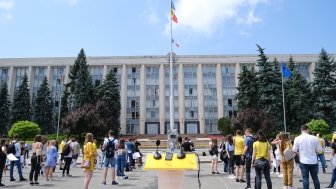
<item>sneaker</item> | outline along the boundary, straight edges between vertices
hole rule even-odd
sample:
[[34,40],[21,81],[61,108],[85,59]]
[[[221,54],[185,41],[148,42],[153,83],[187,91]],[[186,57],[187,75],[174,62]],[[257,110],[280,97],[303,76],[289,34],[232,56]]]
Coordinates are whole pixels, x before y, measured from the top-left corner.
[[128,180],[128,176],[123,176],[122,178],[126,180],[127,178]]
[[301,180],[300,178],[299,182],[303,182],[302,178]]
[[30,181],[30,185],[34,185],[34,182],[32,181]]
[[64,173],[63,175],[62,173],[62,177],[65,177]]
[[104,181],[100,184],[102,185],[106,185],[106,181]]
[[13,178],[10,178],[10,181],[17,181]]
[[327,186],[326,189],[333,189],[333,187],[329,186]]
[[218,172],[216,172],[216,174],[221,174]]
[[251,189],[251,186],[247,186],[243,189]]
[[19,181],[27,181],[27,179],[22,177],[22,179],[21,177]]
[[245,183],[246,181],[242,179],[240,179],[239,182],[241,183]]
[[72,175],[68,174],[67,173],[67,177],[72,177]]
[[35,185],[39,185],[39,182],[35,181],[37,182],[34,182]]
[[112,181],[112,185],[117,185],[119,184],[115,181]]
[[215,174],[215,172],[210,172],[213,174]]
[[0,182],[0,186],[6,186],[4,184]]
[[282,178],[283,176],[283,174],[279,174],[278,177]]
[[236,179],[236,182],[240,182],[240,180],[238,179]]
[[277,177],[280,173],[278,172],[276,172]]

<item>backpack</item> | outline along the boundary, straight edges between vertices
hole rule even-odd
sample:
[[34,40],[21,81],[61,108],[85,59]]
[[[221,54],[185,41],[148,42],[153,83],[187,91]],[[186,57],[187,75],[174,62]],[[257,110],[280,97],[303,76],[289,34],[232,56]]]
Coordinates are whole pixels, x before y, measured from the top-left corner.
[[16,142],[13,143],[8,146],[8,153],[7,151],[8,154],[12,153],[14,156],[16,153],[16,149],[15,144]]
[[110,140],[108,138],[108,141],[105,149],[106,153],[106,157],[109,158],[114,157],[115,151],[115,147],[114,140],[116,139]]
[[63,149],[63,155],[65,156],[69,155],[71,150],[70,143],[66,143]]

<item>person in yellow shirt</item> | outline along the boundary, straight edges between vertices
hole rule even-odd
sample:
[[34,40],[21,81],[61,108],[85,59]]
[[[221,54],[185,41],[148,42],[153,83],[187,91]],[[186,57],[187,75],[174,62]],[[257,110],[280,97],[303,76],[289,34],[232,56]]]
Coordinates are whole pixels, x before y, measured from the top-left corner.
[[60,170],[63,170],[62,165],[62,163],[64,159],[63,151],[66,141],[66,139],[63,139],[61,143],[59,145],[59,152],[61,156],[60,159],[60,164],[59,162],[60,166]]
[[241,130],[237,130],[236,133],[236,135],[233,140],[234,144],[234,159],[236,166],[236,182],[246,183],[244,182],[247,182],[243,179],[244,173],[244,167],[245,163],[243,155],[244,145],[244,139],[242,135],[242,131]]
[[88,168],[84,168],[84,189],[88,189],[89,184],[93,175],[93,172],[95,165],[96,145],[93,142],[93,137],[92,133],[87,133],[85,138],[85,142],[84,149],[83,159],[90,162],[90,166]]

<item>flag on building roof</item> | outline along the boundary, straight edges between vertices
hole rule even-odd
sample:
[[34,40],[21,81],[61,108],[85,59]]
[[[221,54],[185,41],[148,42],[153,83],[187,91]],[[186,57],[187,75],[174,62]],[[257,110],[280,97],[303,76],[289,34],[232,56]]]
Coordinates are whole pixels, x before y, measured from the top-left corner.
[[282,72],[283,76],[287,79],[291,76],[291,71],[290,70],[286,65],[286,64],[282,62]]
[[178,22],[177,18],[175,14],[175,9],[173,1],[171,1],[171,18],[175,23],[179,23]]

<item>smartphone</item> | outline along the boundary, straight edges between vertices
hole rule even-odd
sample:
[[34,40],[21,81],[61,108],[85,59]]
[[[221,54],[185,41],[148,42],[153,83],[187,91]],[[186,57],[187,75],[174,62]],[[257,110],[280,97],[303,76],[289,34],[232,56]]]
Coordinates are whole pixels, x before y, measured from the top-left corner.
[[169,152],[167,152],[165,158],[165,160],[172,160],[173,156],[173,153]]

